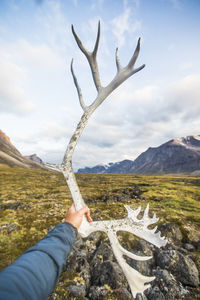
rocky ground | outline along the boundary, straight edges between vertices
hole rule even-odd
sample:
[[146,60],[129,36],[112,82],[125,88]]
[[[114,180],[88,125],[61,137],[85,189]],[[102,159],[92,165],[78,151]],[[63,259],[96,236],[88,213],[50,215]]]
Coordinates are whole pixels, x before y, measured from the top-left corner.
[[[151,260],[143,262],[136,261],[129,259],[129,264],[144,275],[157,277],[146,291],[144,296],[137,294],[136,300],[143,300],[149,299],[154,300],[164,300],[183,299],[187,300],[196,299],[200,299],[199,278],[197,252],[200,251],[200,242],[185,243],[183,235],[177,225],[173,223],[167,223],[160,226],[159,230],[168,238],[168,244],[163,248],[159,249],[155,247],[143,240],[134,240],[132,243],[132,250],[135,254],[153,256]],[[109,243],[101,233],[92,233],[89,238],[85,240],[78,238],[67,262],[65,272],[66,278],[76,277],[72,281],[73,284],[69,284],[70,280],[58,283],[66,286],[66,299],[90,299],[94,300],[99,299],[133,299],[130,293],[130,289],[121,269],[116,261]],[[56,292],[48,299],[57,299]],[[122,245],[127,248],[125,240],[121,239]]]
[[[140,255],[150,255],[154,257],[146,262],[127,261],[144,275],[151,276],[155,274],[156,278],[152,283],[151,288],[145,291],[144,299],[200,299],[199,279],[200,263],[200,188],[200,178],[196,176],[143,176],[127,174],[77,174],[78,183],[85,201],[89,207],[94,220],[107,220],[124,218],[127,214],[124,205],[128,205],[135,209],[142,205],[142,212],[147,204],[150,203],[150,217],[155,212],[160,219],[158,224],[163,235],[170,241],[164,249],[158,249],[145,242],[125,233],[118,236],[122,246]],[[20,255],[46,235],[48,230],[60,223],[65,216],[67,209],[71,204],[72,200],[64,179],[61,173],[33,169],[11,168],[1,166],[0,171],[1,190],[0,195],[0,268],[1,270],[12,262]],[[108,240],[104,234],[96,233],[85,240],[78,238],[75,246],[67,262],[66,267],[60,278],[55,290],[48,300],[81,299],[131,299],[130,290],[125,278],[115,260]],[[137,295],[137,300],[142,299],[141,295]]]

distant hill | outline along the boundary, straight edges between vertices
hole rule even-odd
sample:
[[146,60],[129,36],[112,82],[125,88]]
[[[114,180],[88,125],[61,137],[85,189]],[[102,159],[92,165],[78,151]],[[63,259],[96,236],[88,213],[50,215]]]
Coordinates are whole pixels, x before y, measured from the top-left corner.
[[106,165],[97,165],[93,167],[87,167],[78,169],[78,173],[100,173],[98,174],[105,173],[127,173],[127,170],[129,170],[133,164],[133,161],[131,160],[122,160],[124,161],[114,163],[110,163]]
[[42,165],[45,165],[41,158],[40,158],[35,154],[31,154],[33,155],[25,156],[24,157],[34,162],[38,163]]
[[116,164],[112,163],[109,163],[108,165],[97,165],[93,167],[87,167],[78,169],[78,173],[107,173],[106,170],[110,169],[111,166]]
[[33,168],[48,169],[44,166],[43,162],[42,164],[32,160],[27,157],[22,156],[21,154],[11,142],[9,137],[1,130],[0,131],[0,164],[8,165],[8,166],[12,167],[19,166],[17,167]]
[[125,160],[120,162],[109,164],[109,166],[101,166],[101,168],[98,166],[90,168],[80,169],[79,168],[78,173],[123,173],[146,174],[166,174],[193,173],[197,175],[200,174],[200,135],[195,136],[189,136],[181,138],[174,139],[167,142],[163,144],[158,147],[151,147],[141,154],[133,161],[129,160]]

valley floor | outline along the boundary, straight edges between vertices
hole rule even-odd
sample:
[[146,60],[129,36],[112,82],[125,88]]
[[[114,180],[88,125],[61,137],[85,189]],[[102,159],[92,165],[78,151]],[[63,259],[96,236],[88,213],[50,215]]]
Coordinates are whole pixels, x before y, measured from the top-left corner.
[[[160,219],[159,224],[170,222],[176,223],[181,230],[183,237],[185,243],[200,243],[200,176],[157,176],[105,174],[77,174],[77,179],[83,196],[91,211],[91,214],[94,220],[117,218],[125,217],[126,213],[123,205],[127,204],[136,209],[140,204],[144,209],[148,202],[150,205],[150,214],[155,212]],[[0,170],[0,259],[0,269],[13,262],[17,257],[47,234],[49,228],[61,222],[64,217],[69,206],[71,205],[72,201],[68,188],[61,173],[49,171],[33,170],[18,168],[11,168],[1,165]],[[197,251],[196,255],[197,265],[200,266],[200,253]]]

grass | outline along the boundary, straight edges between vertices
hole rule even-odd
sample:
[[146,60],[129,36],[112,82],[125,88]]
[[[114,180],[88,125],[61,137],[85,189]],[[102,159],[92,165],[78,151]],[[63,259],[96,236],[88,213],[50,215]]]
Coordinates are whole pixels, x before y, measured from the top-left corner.
[[[0,270],[12,262],[27,249],[33,245],[45,235],[49,226],[54,226],[62,221],[72,201],[67,185],[62,174],[56,172],[39,170],[16,168],[12,168],[0,165],[0,180],[1,184],[0,195]],[[116,194],[118,190],[122,190],[132,187],[139,186],[141,193],[141,199],[135,197],[126,203],[135,208],[141,205],[143,209],[149,203],[151,212],[156,212],[160,219],[159,223],[170,222],[175,222],[180,226],[187,240],[187,235],[192,229],[195,232],[200,232],[200,177],[190,176],[150,176],[127,174],[77,174],[77,178],[83,197],[88,199],[93,199],[89,205],[91,211],[91,215],[96,219],[108,219],[125,217],[126,213],[124,207],[124,203],[113,201],[105,203],[99,200],[102,196],[110,196]],[[15,224],[17,230],[14,230],[1,226],[11,224]],[[19,205],[16,210],[10,206],[15,204]]]

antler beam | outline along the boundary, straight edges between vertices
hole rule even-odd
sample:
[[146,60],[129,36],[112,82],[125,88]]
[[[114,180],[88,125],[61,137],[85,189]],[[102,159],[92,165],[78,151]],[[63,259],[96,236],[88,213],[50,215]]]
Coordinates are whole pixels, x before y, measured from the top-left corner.
[[[117,71],[116,75],[110,83],[106,87],[102,87],[100,80],[98,67],[96,59],[100,36],[100,21],[98,27],[98,32],[93,52],[86,50],[74,29],[72,24],[72,32],[77,43],[80,49],[86,57],[89,63],[92,73],[93,78],[97,91],[97,96],[91,105],[87,106],[84,104],[82,93],[73,69],[73,59],[71,63],[71,71],[76,89],[78,94],[80,104],[84,112],[78,125],[70,140],[61,165],[57,166],[48,164],[49,166],[61,170],[66,180],[72,196],[77,211],[86,205],[85,204],[76,181],[72,166],[72,156],[77,143],[86,125],[88,120],[97,107],[122,83],[131,76],[145,67],[144,64],[137,68],[134,67],[140,51],[140,37],[139,39],[134,53],[126,67],[122,67],[118,55],[118,49],[116,49],[115,57],[116,61]],[[166,240],[162,237],[160,237],[160,233],[156,233],[156,226],[153,230],[148,229],[148,226],[158,221],[155,215],[150,219],[148,215],[149,206],[147,205],[142,219],[137,219],[141,209],[133,210],[127,206],[126,207],[128,214],[126,218],[118,220],[100,221],[89,223],[84,216],[79,232],[83,237],[87,237],[91,232],[100,231],[106,232],[109,238],[112,248],[117,260],[121,267],[129,283],[133,296],[134,296],[138,293],[143,293],[149,286],[145,284],[152,281],[155,277],[148,277],[144,276],[129,266],[124,258],[124,256],[137,260],[147,260],[151,258],[146,256],[141,257],[123,248],[119,243],[117,236],[117,231],[126,231],[146,240],[158,247],[164,246],[166,244]]]

